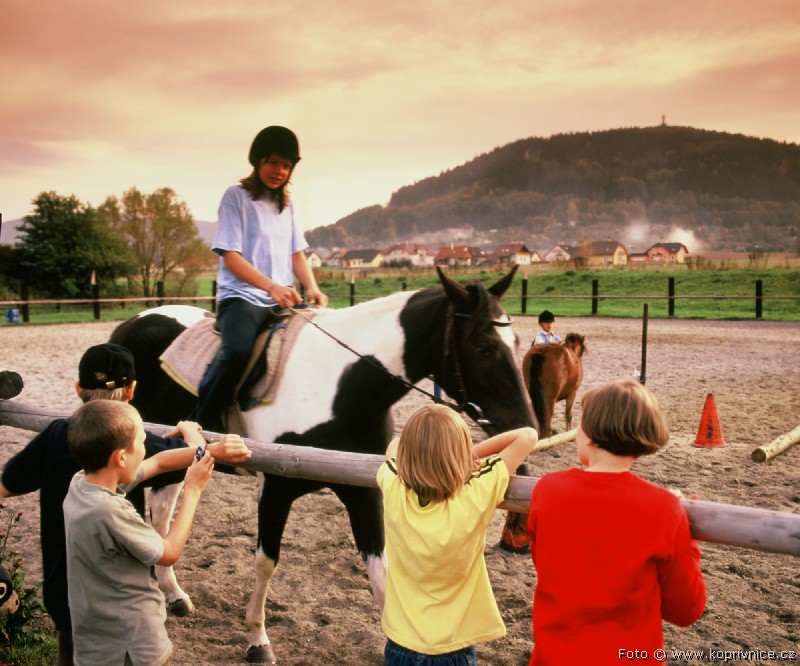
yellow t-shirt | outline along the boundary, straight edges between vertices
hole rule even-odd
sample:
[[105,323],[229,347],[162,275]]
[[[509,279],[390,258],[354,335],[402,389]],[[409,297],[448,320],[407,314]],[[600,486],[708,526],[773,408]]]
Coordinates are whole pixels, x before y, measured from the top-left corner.
[[509,481],[508,469],[499,457],[493,456],[484,461],[457,495],[446,501],[420,506],[417,495],[403,484],[398,476],[394,459],[387,461],[378,469],[377,482],[383,494],[384,520],[388,569],[385,606],[382,617],[382,627],[388,638],[407,649],[426,654],[443,654],[504,636],[506,632],[491,587],[483,554],[488,526],[497,505],[503,500]]

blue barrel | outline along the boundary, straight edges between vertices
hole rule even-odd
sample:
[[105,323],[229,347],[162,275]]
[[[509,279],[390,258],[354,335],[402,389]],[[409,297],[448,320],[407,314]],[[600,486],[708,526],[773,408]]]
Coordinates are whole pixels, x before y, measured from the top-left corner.
[[10,324],[18,324],[20,321],[20,312],[19,308],[13,307],[15,308],[8,308],[6,314],[7,322]]

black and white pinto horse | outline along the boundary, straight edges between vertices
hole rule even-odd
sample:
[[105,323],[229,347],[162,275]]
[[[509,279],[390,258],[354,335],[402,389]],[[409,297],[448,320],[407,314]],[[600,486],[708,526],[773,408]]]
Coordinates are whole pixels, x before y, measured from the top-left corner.
[[[439,271],[440,286],[413,292],[400,292],[345,309],[316,311],[313,323],[301,328],[286,364],[277,398],[271,405],[257,405],[242,415],[247,437],[257,440],[382,455],[394,432],[390,407],[422,379],[432,376],[459,408],[474,417],[482,412],[481,426],[490,433],[533,424],[533,417],[518,366],[518,342],[500,303],[513,278],[514,269],[489,289],[479,284],[460,285]],[[367,488],[261,474],[255,565],[256,581],[245,615],[250,634],[247,661],[260,663],[276,661],[265,628],[265,606],[269,582],[279,561],[282,534],[294,499],[327,486],[338,496],[348,513],[357,549],[365,564],[377,606],[383,607],[386,567],[381,497],[378,488]],[[129,348],[134,354],[139,384],[134,403],[146,421],[172,425],[189,414],[195,398],[172,381],[162,372],[157,359],[172,340],[204,311],[186,306],[168,306],[144,312],[118,326],[110,340]],[[173,576],[159,579],[170,601],[181,596],[189,601]]]

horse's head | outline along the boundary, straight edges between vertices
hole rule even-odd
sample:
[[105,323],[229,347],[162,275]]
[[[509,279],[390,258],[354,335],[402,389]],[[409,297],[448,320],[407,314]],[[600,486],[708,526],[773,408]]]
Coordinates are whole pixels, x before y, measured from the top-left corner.
[[419,292],[417,317],[424,317],[418,324],[424,331],[424,339],[418,339],[428,350],[430,363],[426,374],[433,374],[436,381],[461,408],[487,431],[500,431],[533,424],[533,417],[516,362],[518,341],[510,326],[511,320],[501,307],[501,299],[508,289],[516,272],[515,268],[490,288],[476,283],[462,285],[448,278],[441,270],[437,269],[442,288]]
[[584,354],[588,354],[588,348],[585,341],[585,336],[572,332],[566,335],[566,337],[562,344],[567,347],[571,348],[578,356],[580,359]]

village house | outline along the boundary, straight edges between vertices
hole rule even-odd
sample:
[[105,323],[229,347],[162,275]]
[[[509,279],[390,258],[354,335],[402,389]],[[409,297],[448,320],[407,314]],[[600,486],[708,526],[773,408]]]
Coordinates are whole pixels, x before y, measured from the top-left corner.
[[330,267],[343,267],[342,259],[347,252],[347,250],[342,248],[338,248],[331,251],[325,260],[325,264]]
[[626,247],[617,241],[609,240],[607,241],[595,241],[581,248],[581,256],[585,257],[589,266],[606,265],[627,265],[629,253]]
[[434,265],[434,253],[424,245],[407,242],[392,245],[382,251],[384,264],[390,264],[404,262],[408,262],[415,267],[430,267]]
[[472,265],[477,266],[488,263],[491,259],[491,255],[485,250],[481,248],[473,246],[471,246],[468,248],[472,256]]
[[322,261],[320,257],[317,252],[310,248],[307,248],[304,252],[308,264],[312,269],[316,269],[322,267]]
[[361,249],[357,250],[350,250],[346,252],[342,258],[342,267],[349,268],[373,268],[380,267],[383,263],[383,256],[379,250],[375,249]]
[[441,246],[435,256],[435,266],[469,266],[473,265],[473,256],[469,247],[465,245]]
[[498,245],[491,255],[492,260],[502,265],[517,265],[526,266],[531,264],[531,251],[523,244],[517,243]]
[[650,261],[661,263],[684,264],[689,253],[685,245],[681,243],[656,243],[647,249],[645,253]]
[[624,265],[628,263],[629,254],[625,246],[615,240],[589,242],[579,246],[569,246],[565,244],[558,244],[545,254],[545,260],[551,262],[559,262],[572,261],[581,263],[588,266],[611,265]]
[[551,262],[559,262],[570,261],[579,256],[582,249],[578,246],[569,246],[562,243],[556,244],[556,245],[544,255],[544,261]]

